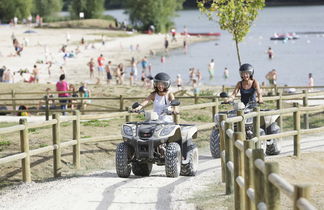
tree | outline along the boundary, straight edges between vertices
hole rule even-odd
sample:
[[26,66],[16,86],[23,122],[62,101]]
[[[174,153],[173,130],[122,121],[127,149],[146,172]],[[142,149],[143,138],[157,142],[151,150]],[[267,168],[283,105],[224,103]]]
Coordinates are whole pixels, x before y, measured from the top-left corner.
[[8,21],[15,17],[19,18],[20,19],[28,17],[31,13],[32,5],[32,0],[0,0],[0,20]]
[[39,15],[43,17],[49,17],[55,14],[56,13],[61,11],[62,7],[62,0],[34,0],[34,6],[33,13],[37,15]]
[[80,11],[84,13],[84,18],[88,19],[93,18],[97,18],[101,16],[104,9],[104,0],[72,0],[71,7],[71,15],[74,17],[79,18]]
[[238,43],[242,41],[249,31],[250,28],[257,15],[259,10],[263,8],[265,4],[265,0],[200,0],[196,3],[201,12],[207,14],[210,20],[215,20],[215,17],[218,16],[218,20],[221,29],[229,31],[232,35],[235,42],[239,65],[241,65],[241,61]]
[[171,18],[176,15],[176,10],[181,9],[183,4],[184,0],[128,0],[126,4],[126,10],[129,15],[131,23],[137,28],[141,30],[147,30],[152,24],[158,32],[163,32],[167,31],[171,26],[172,28],[173,23]]

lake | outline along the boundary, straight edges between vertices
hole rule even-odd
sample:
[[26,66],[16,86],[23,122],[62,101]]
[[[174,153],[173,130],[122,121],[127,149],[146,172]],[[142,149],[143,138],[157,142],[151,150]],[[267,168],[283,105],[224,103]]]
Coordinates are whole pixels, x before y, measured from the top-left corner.
[[[249,63],[253,65],[255,69],[255,78],[261,82],[266,80],[264,75],[274,67],[278,73],[278,84],[282,85],[286,84],[291,85],[307,85],[308,77],[308,73],[312,73],[315,81],[315,85],[322,85],[324,80],[324,44],[324,6],[291,6],[289,7],[268,7],[260,11],[258,16],[253,25],[250,32],[240,46],[241,59],[243,63]],[[188,68],[194,67],[200,70],[203,74],[203,84],[228,85],[234,85],[240,78],[238,72],[239,67],[234,42],[228,32],[219,29],[218,23],[209,21],[206,16],[202,14],[197,10],[178,11],[178,16],[174,20],[177,31],[182,32],[185,25],[189,32],[221,32],[222,34],[218,40],[189,45],[189,52],[185,55],[182,49],[172,51],[168,53],[165,64],[160,62],[160,56],[150,58],[154,73],[162,71],[169,73],[174,79],[179,72],[186,81],[188,78]],[[281,41],[271,41],[270,37],[275,33],[281,33],[294,32],[299,33],[299,39],[295,40]],[[127,15],[123,14],[123,10],[106,11],[106,13],[116,17],[120,22],[128,19]],[[212,57],[215,61],[215,79],[209,80],[207,66]],[[268,47],[272,47],[274,54],[274,58],[269,60],[266,52]],[[230,76],[227,80],[223,79],[223,71],[226,66],[230,70]],[[320,32],[312,34],[307,32]]]

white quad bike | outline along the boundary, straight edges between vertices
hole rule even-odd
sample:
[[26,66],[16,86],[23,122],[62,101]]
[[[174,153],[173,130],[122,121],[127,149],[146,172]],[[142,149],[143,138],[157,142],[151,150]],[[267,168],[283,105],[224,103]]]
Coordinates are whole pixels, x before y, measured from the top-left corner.
[[[160,118],[156,112],[146,112],[143,110],[138,111],[138,113],[145,113],[145,120],[142,122],[129,122],[123,125],[121,131],[123,142],[118,145],[116,151],[116,171],[118,176],[121,177],[126,178],[130,176],[131,170],[135,176],[149,176],[152,170],[152,164],[165,165],[165,172],[167,177],[178,177],[179,175],[188,176],[195,176],[197,172],[198,162],[198,148],[192,141],[192,139],[197,138],[197,129],[194,125],[184,124],[176,124],[168,119],[172,118],[172,112],[170,108],[173,106],[177,106],[181,103],[179,101],[173,100],[170,105],[160,116]],[[138,107],[139,103],[133,103],[132,110]]]
[[[241,102],[231,102],[233,105],[233,110],[221,112],[218,113],[214,116],[215,126],[212,131],[210,137],[210,148],[211,154],[213,158],[219,158],[221,153],[220,148],[220,136],[219,131],[220,127],[219,116],[222,114],[226,114],[228,118],[237,116],[237,110],[243,109],[245,114],[250,113],[248,112],[253,112],[253,108],[257,106],[255,102],[249,102],[246,106]],[[280,133],[280,128],[276,121],[279,117],[279,115],[275,115],[271,116],[267,116],[261,117],[260,121],[260,136],[264,135],[275,134]],[[264,151],[266,155],[276,155],[280,153],[280,148],[279,139],[271,139],[261,143],[261,147]],[[251,139],[256,136],[253,132],[254,131],[253,126],[253,118],[245,118],[245,126],[246,138]],[[234,125],[234,129],[236,132],[237,128],[236,122]],[[238,104],[242,104],[244,106],[239,106]],[[267,110],[260,110],[263,111],[269,111]]]

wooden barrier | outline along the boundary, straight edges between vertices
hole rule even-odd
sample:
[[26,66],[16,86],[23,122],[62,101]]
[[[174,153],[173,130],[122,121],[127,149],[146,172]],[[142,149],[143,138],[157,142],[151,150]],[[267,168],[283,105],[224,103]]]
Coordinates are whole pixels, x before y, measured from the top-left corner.
[[[324,127],[319,128],[302,130],[300,126],[301,112],[317,111],[319,112],[324,110],[324,106],[310,107],[301,107],[296,103],[293,108],[286,110],[262,111],[258,108],[251,113],[245,114],[239,111],[237,117],[229,118],[222,116],[220,124],[226,124],[221,129],[224,136],[221,134],[221,142],[224,141],[225,148],[221,150],[221,162],[223,167],[222,172],[225,171],[225,181],[226,185],[225,190],[225,194],[231,194],[234,187],[234,203],[235,209],[262,209],[275,210],[280,209],[280,192],[284,192],[293,202],[294,209],[308,209],[306,210],[316,209],[309,201],[309,186],[291,185],[279,175],[279,167],[277,162],[264,162],[264,151],[261,149],[254,149],[256,143],[252,140],[246,141],[243,134],[245,132],[244,119],[254,116],[254,126],[260,127],[260,116],[266,116],[276,114],[284,114],[288,113],[293,114],[294,126],[294,130],[265,136],[260,136],[257,128],[255,130],[258,141],[276,138],[281,138],[287,136],[294,136],[294,155],[300,158],[300,134],[311,133],[324,131]],[[232,131],[234,123],[238,123],[238,132]],[[230,158],[233,152],[235,158]],[[244,173],[242,173],[242,166],[244,169]]]

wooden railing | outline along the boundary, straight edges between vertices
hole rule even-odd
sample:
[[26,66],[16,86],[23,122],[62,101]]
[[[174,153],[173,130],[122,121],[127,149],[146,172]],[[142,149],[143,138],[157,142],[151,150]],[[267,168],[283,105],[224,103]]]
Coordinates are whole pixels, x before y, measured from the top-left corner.
[[[299,104],[295,103],[293,108],[269,111],[261,111],[257,107],[254,112],[246,114],[242,111],[238,111],[238,117],[229,118],[225,115],[220,115],[221,127],[220,138],[222,174],[222,181],[226,183],[226,194],[230,194],[234,192],[235,209],[266,209],[271,210],[280,208],[280,191],[293,200],[294,209],[316,209],[309,201],[309,186],[305,185],[291,185],[279,175],[278,163],[264,162],[264,153],[263,149],[258,149],[261,141],[265,141],[269,139],[278,139],[290,136],[294,136],[294,147],[293,154],[299,158],[301,154],[300,142],[302,134],[312,134],[320,132],[324,132],[324,127],[309,129],[301,129],[300,124],[302,114],[313,112],[324,112],[324,105],[312,107],[299,107]],[[260,136],[260,116],[282,115],[293,114],[294,129],[293,130],[270,135]],[[245,123],[244,119],[250,118],[254,117],[254,133],[256,133],[256,137],[250,140],[245,140]],[[238,132],[233,131],[234,123],[237,123]]]

